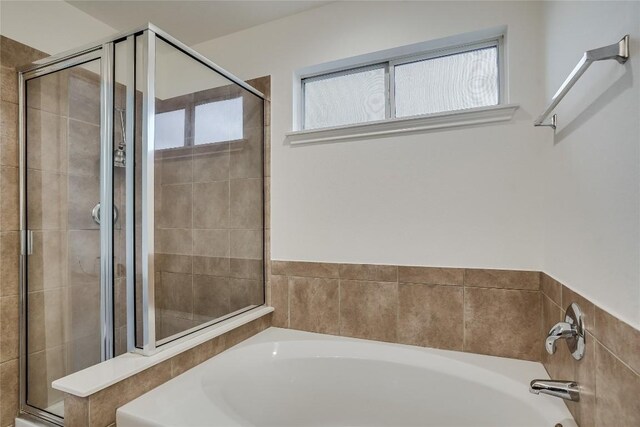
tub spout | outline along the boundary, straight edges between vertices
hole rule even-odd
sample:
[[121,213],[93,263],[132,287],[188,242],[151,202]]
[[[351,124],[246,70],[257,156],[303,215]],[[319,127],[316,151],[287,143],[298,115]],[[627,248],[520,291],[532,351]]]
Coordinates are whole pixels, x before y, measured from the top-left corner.
[[580,400],[579,388],[577,383],[573,381],[561,381],[537,379],[530,382],[530,392],[534,394],[545,394],[576,402]]

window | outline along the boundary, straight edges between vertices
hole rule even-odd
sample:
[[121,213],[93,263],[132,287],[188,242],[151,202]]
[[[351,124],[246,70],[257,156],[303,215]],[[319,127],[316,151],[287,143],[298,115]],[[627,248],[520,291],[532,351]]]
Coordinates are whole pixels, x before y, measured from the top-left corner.
[[195,128],[194,143],[197,145],[227,141],[239,140],[243,138],[243,99],[239,97],[227,100],[216,101],[198,105],[195,108]]
[[158,102],[166,102],[174,109],[177,103],[181,108],[163,112],[160,104],[161,112],[156,113],[155,132],[155,149],[160,150],[177,148],[194,145],[201,145],[240,140],[244,137],[243,97],[205,102],[198,105],[189,99],[182,101],[175,98]]
[[310,130],[383,121],[387,119],[418,117],[432,114],[496,106],[501,103],[500,43],[501,36],[488,41],[466,44],[444,49],[429,50],[409,56],[397,56],[362,67],[351,67],[328,73],[321,73],[301,78],[301,130]]
[[156,114],[155,127],[155,149],[165,149],[181,147],[185,145],[185,118],[186,114],[184,109],[180,109]]
[[385,66],[381,65],[356,69],[324,75],[304,80],[304,93],[305,129],[312,129],[381,120],[385,118]]
[[404,117],[481,107],[497,105],[499,101],[498,90],[498,76],[497,47],[490,47],[446,56],[431,58],[394,66],[395,104],[395,117]]

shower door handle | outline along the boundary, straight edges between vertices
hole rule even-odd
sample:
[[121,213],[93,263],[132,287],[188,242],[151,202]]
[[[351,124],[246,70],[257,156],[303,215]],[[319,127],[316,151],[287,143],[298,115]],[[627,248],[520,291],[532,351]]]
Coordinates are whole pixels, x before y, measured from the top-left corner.
[[[91,214],[93,219],[96,224],[100,225],[100,203],[97,203],[92,210]],[[113,222],[116,223],[118,218],[119,213],[117,208],[115,205],[113,208]]]

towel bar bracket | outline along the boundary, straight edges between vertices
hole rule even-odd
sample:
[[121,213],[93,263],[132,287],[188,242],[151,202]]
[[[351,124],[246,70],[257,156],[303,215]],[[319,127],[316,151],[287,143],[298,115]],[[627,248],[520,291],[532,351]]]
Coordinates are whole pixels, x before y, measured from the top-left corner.
[[547,123],[534,123],[534,126],[537,127],[549,127],[555,130],[557,126],[557,114],[553,114],[551,117],[550,121]]
[[629,35],[625,35],[619,42],[611,45],[591,50],[586,52],[587,59],[593,62],[602,60],[615,59],[618,63],[623,64],[629,59]]

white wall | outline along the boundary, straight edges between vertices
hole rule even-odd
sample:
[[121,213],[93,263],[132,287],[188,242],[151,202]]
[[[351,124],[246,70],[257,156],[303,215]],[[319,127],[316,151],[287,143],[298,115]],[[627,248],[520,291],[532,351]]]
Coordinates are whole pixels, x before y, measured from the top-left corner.
[[[541,3],[517,2],[339,2],[193,46],[199,51],[242,78],[272,74],[272,259],[450,266],[539,269],[542,264],[542,194],[541,167],[546,130],[534,129],[531,122],[543,105],[541,35]],[[508,28],[506,48],[510,78],[510,101],[521,106],[512,122],[358,141],[292,147],[285,142],[285,133],[292,128],[292,82],[294,70],[323,62],[506,24]]]
[[625,34],[631,34],[631,59],[623,66],[613,61],[594,63],[558,107],[559,127],[554,137],[551,130],[542,131],[548,136],[544,161],[546,190],[545,209],[545,248],[544,271],[634,326],[640,327],[640,33],[640,2],[551,2],[545,7],[546,97],[551,96],[578,61],[582,52],[618,41]]
[[35,1],[8,1],[2,0],[0,4],[0,34],[52,55],[81,46],[116,33],[116,30],[100,21],[61,0]]

